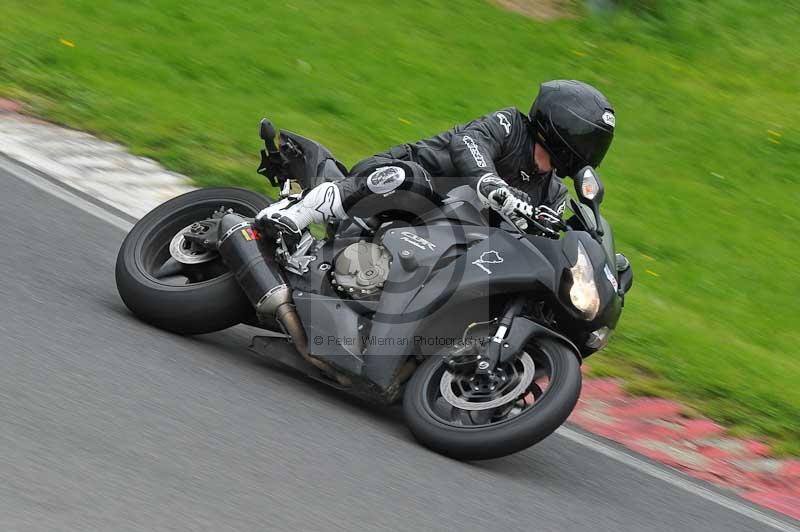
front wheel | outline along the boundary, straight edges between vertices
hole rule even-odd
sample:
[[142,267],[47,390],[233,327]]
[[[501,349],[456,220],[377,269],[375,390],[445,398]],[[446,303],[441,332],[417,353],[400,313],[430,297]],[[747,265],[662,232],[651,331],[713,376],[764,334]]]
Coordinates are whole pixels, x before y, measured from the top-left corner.
[[414,373],[404,392],[403,409],[410,430],[419,442],[438,453],[461,460],[478,460],[502,457],[522,450],[535,444],[551,434],[566,421],[578,399],[581,387],[581,374],[578,359],[571,350],[559,342],[548,338],[538,338],[513,360],[498,367],[490,378],[454,375],[446,370],[442,356],[431,357]]
[[127,307],[141,319],[160,328],[180,334],[200,334],[218,331],[247,320],[253,313],[252,307],[233,276],[216,252],[200,248],[184,239],[182,235],[195,223],[206,219],[219,209],[230,209],[244,217],[252,217],[272,202],[261,194],[244,189],[232,188],[211,188],[192,191],[172,199],[154,209],[137,222],[125,239],[119,252],[116,265],[116,280],[119,293]]

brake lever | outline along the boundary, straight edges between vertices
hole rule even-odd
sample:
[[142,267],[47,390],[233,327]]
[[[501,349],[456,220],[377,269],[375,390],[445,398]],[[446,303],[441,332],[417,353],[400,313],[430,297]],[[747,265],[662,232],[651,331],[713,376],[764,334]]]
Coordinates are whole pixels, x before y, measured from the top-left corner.
[[[545,226],[538,221],[534,218],[524,213],[517,213],[528,222],[532,224],[534,227],[548,236],[559,236],[559,231]],[[561,221],[560,227],[564,225]]]
[[[516,214],[520,216],[535,227],[538,230],[546,235],[551,237],[559,235],[559,231],[566,227],[562,220],[559,225],[559,230],[554,230],[543,225],[536,219],[522,212],[516,212]],[[498,210],[497,212],[503,220],[513,227],[519,234],[526,235],[529,234],[517,226],[510,217]]]
[[[523,213],[517,213],[528,222],[532,224],[537,229],[548,236],[558,236],[559,232],[543,225],[533,218]],[[519,228],[513,220],[508,216],[499,211],[495,211],[503,220],[517,231],[520,235],[527,235],[527,232]]]

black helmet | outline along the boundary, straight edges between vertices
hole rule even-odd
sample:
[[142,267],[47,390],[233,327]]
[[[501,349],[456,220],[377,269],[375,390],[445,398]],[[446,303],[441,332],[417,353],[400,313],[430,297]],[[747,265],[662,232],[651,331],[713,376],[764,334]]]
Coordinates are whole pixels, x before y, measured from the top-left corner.
[[593,87],[583,82],[572,80],[554,80],[542,84],[538,95],[532,106],[529,116],[532,131],[535,141],[542,145],[551,156],[553,165],[560,177],[573,176],[578,170],[587,165],[597,167],[603,159],[612,141],[615,124],[614,110],[605,96]]

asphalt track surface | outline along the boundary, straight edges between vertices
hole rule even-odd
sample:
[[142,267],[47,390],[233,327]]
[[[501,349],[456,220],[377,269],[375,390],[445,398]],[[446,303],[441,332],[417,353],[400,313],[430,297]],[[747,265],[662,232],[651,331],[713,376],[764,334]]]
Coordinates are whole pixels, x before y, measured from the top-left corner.
[[798,530],[791,525],[681,478],[658,466],[633,467],[620,451],[603,452],[558,433],[534,448],[507,458],[481,463],[460,463],[429,452],[415,443],[396,409],[374,409],[297,375],[274,368],[248,351],[249,331],[243,328],[191,339],[166,333],[139,322],[127,311],[116,293],[113,276],[115,256],[125,231],[16,177],[24,172],[0,169],[0,531],[238,530],[345,531],[371,530],[463,531],[745,531]]

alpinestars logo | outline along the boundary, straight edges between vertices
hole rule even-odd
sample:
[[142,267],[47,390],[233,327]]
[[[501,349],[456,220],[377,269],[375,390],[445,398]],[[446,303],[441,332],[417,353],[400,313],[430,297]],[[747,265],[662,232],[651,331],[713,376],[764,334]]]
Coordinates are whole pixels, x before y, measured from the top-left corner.
[[506,136],[509,136],[511,131],[511,124],[508,118],[504,113],[499,112],[494,115],[498,118],[501,125],[505,130]]
[[469,148],[470,152],[474,159],[477,166],[481,168],[486,168],[487,166],[486,160],[479,150],[478,146],[472,137],[466,135],[462,138],[465,145]]
[[315,211],[319,212],[322,216],[323,223],[334,217],[333,210],[336,199],[336,191],[334,186],[330,186],[324,192],[321,202],[315,207]]
[[608,125],[612,127],[615,127],[615,117],[613,113],[609,111],[607,111],[603,113],[602,118],[603,122]]

